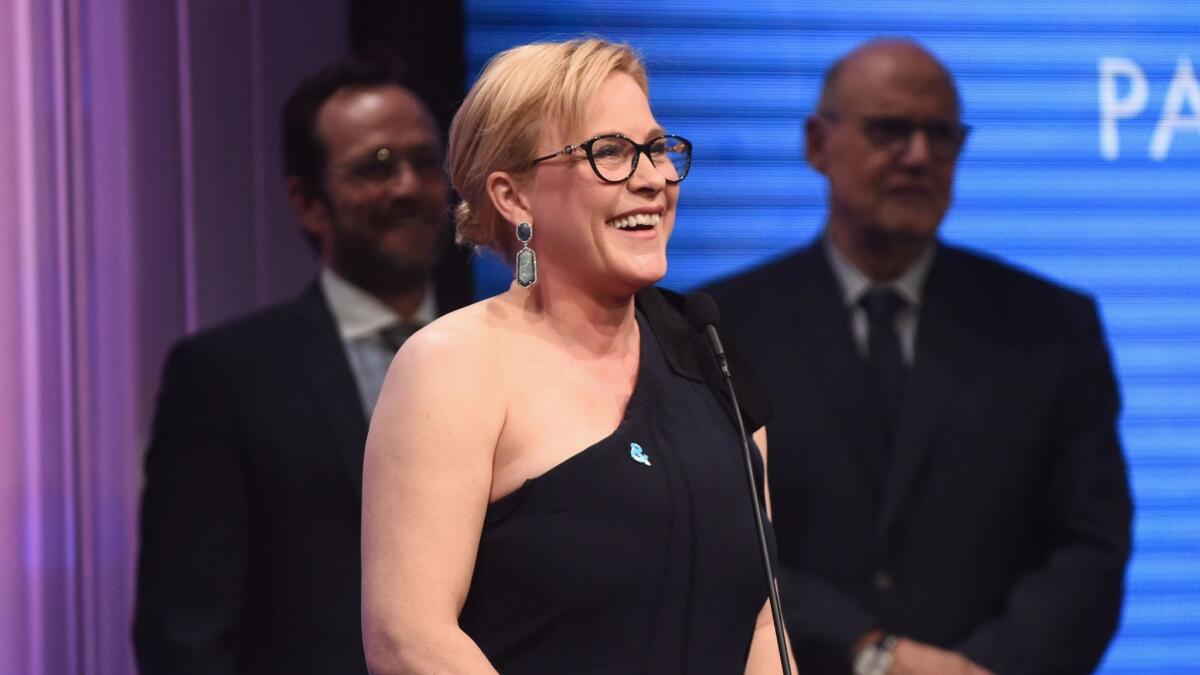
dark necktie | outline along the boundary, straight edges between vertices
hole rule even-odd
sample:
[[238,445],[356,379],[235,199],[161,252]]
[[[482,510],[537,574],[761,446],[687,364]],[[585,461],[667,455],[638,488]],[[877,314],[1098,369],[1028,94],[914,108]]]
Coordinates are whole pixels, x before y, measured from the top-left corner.
[[389,346],[392,350],[398,350],[401,346],[409,337],[424,325],[417,322],[409,322],[401,321],[382,329],[379,333],[385,345]]
[[906,372],[898,332],[895,325],[896,313],[906,304],[904,299],[892,289],[876,288],[864,295],[860,301],[868,317],[868,369],[884,423],[889,449],[895,431]]

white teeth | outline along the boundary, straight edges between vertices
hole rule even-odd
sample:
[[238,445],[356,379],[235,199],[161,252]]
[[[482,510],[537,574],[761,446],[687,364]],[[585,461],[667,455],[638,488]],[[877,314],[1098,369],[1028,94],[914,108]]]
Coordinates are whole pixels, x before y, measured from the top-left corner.
[[645,226],[658,226],[661,221],[661,214],[639,213],[610,220],[608,224],[619,229],[630,229],[640,225]]

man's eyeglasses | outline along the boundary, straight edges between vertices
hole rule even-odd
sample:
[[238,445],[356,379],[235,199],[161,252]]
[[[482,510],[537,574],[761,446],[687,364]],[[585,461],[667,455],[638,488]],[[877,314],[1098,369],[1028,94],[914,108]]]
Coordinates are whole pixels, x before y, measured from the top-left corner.
[[595,137],[581,143],[567,146],[557,152],[531,160],[531,166],[561,155],[569,155],[580,149],[584,151],[593,171],[602,180],[609,183],[621,183],[632,177],[637,168],[639,157],[644,154],[670,184],[675,184],[683,180],[689,172],[692,156],[692,145],[690,141],[675,135],[663,135],[642,144],[620,134],[608,134]]
[[418,147],[401,151],[386,147],[379,147],[370,154],[349,163],[340,169],[339,173],[355,181],[367,184],[386,184],[400,175],[407,164],[407,170],[413,171],[420,180],[431,180],[444,177],[439,151],[432,147]]
[[[959,154],[971,129],[969,125],[943,120],[929,120],[921,121],[901,116],[861,116],[861,131],[875,149],[890,152],[899,152],[907,147],[915,133],[919,130],[924,134],[930,154],[937,159],[953,159]],[[834,121],[851,116],[828,112],[820,114],[823,118]]]

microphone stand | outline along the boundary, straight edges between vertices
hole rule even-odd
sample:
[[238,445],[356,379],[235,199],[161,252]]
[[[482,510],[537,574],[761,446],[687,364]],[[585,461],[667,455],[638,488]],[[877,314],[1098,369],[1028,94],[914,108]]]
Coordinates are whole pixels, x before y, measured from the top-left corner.
[[752,499],[752,504],[761,558],[767,583],[774,630],[784,675],[792,675],[784,628],[784,622],[769,550],[766,540],[764,521],[754,474],[751,451],[749,443],[725,353],[715,327],[711,322],[704,327],[711,348],[721,371],[733,406],[736,423],[742,447],[746,478]]

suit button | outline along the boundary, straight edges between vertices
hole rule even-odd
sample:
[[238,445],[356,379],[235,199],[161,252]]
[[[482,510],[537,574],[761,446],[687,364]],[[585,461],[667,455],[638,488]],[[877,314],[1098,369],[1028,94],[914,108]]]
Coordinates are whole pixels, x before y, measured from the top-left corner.
[[894,584],[894,580],[891,575],[883,571],[877,571],[872,578],[873,587],[878,591],[886,591],[891,589]]

